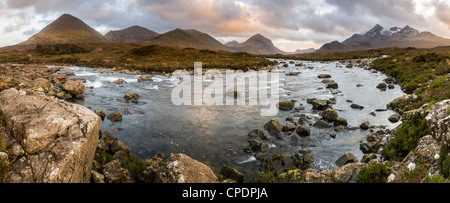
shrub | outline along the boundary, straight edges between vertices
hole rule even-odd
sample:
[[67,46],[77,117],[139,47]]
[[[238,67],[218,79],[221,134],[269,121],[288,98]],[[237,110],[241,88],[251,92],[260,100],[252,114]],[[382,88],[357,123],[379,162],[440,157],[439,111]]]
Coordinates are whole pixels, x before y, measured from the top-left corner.
[[425,120],[419,113],[414,115],[410,116],[407,122],[402,124],[400,128],[395,132],[395,136],[388,144],[384,149],[382,153],[383,157],[387,160],[400,160],[404,158],[407,154],[417,146],[417,141],[424,136],[431,133]]
[[450,158],[448,155],[448,149],[444,146],[446,145],[441,145],[440,153],[439,156],[438,163],[441,167],[441,172],[445,178],[447,178],[449,177],[450,169]]
[[379,163],[372,163],[372,164],[368,166],[361,169],[358,175],[358,183],[387,183],[387,179],[390,174],[390,170],[383,164]]

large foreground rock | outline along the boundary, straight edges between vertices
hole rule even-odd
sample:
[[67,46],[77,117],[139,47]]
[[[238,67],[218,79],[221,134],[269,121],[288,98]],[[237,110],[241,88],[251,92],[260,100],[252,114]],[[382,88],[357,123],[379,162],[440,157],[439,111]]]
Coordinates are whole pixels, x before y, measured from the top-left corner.
[[431,131],[433,137],[439,142],[441,142],[447,146],[447,148],[450,148],[450,100],[447,100],[434,104],[432,110],[427,114],[426,119],[427,123]]
[[15,89],[8,89],[0,93],[1,109],[5,117],[5,121],[7,129],[10,133],[11,146],[22,149],[15,153],[10,155],[11,166],[7,174],[7,182],[32,182],[55,183],[70,183],[89,182],[91,175],[91,170],[96,148],[98,143],[101,120],[95,113],[84,107],[44,96],[40,96],[26,95],[26,92],[20,93]]

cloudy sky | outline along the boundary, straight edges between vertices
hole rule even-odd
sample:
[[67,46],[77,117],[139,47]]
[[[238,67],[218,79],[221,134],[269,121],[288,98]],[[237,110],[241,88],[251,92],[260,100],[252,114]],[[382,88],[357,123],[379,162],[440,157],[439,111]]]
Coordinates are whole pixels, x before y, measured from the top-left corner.
[[323,44],[335,40],[342,41],[354,34],[368,30],[378,23],[387,28],[395,26],[401,27],[409,25],[421,31],[430,31],[437,35],[450,38],[450,0],[297,0],[88,0],[0,0],[0,46],[14,45],[26,40],[64,13],[69,13],[81,19],[98,31],[104,34],[111,30],[123,29],[133,25],[139,25],[160,33],[166,32],[176,28],[189,29],[196,29],[210,34],[222,42],[234,40],[242,42],[254,34],[259,33],[273,40],[276,46],[285,51],[293,51],[297,49],[318,48]]

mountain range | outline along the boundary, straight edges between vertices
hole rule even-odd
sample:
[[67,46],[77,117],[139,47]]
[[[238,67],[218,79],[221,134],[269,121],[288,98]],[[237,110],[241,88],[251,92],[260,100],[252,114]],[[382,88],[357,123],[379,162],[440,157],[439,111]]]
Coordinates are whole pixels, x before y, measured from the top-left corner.
[[18,45],[57,44],[67,43],[74,44],[101,43],[140,43],[144,45],[155,45],[175,47],[217,50],[221,50],[233,52],[245,52],[253,54],[265,55],[282,54],[300,54],[309,53],[317,51],[347,51],[393,47],[405,47],[428,48],[439,46],[450,46],[450,39],[439,37],[429,32],[421,32],[409,26],[401,27],[384,28],[378,24],[368,31],[353,35],[342,42],[335,41],[325,44],[318,50],[314,49],[298,50],[294,52],[285,52],[277,48],[271,40],[260,34],[256,34],[244,42],[233,41],[223,44],[208,34],[194,29],[182,29],[178,28],[168,32],[161,34],[140,26],[133,26],[122,30],[110,31],[104,36],[89,26],[81,20],[69,14],[64,14],[46,27],[38,33]]
[[394,27],[387,29],[377,24],[370,30],[359,34],[355,34],[342,42],[334,41],[323,45],[318,51],[345,51],[362,50],[382,48],[393,47],[397,47],[404,48],[408,47],[425,48],[431,48],[439,46],[450,46],[450,39],[443,38],[435,35],[429,32],[421,32],[409,26],[402,27]]

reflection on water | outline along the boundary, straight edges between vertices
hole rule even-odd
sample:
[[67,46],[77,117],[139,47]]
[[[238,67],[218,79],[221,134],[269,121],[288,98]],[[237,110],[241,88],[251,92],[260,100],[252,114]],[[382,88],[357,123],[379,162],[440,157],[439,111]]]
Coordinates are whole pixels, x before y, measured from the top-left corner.
[[[172,89],[181,82],[176,78],[172,78],[156,75],[153,82],[137,82],[139,75],[130,75],[109,72],[103,73],[92,68],[76,67],[64,67],[76,73],[76,77],[85,78],[87,88],[85,92],[85,99],[76,102],[95,110],[105,110],[106,114],[121,111],[124,116],[122,122],[113,123],[105,119],[102,125],[102,130],[118,130],[117,137],[130,147],[134,153],[143,158],[149,158],[160,152],[165,154],[174,153],[184,153],[202,162],[207,162],[217,173],[224,164],[229,165],[244,173],[247,181],[251,181],[258,163],[252,154],[246,154],[242,149],[248,146],[248,139],[247,134],[254,129],[260,129],[272,118],[278,119],[282,124],[286,124],[285,118],[297,114],[304,114],[310,116],[313,122],[319,118],[318,112],[312,110],[311,105],[306,102],[306,98],[336,99],[336,104],[332,107],[337,110],[340,117],[346,118],[351,128],[367,120],[373,125],[394,128],[397,124],[391,124],[387,119],[393,111],[376,112],[376,117],[369,114],[376,109],[385,109],[387,103],[403,94],[397,85],[394,90],[381,91],[375,88],[386,76],[381,73],[376,73],[356,67],[350,69],[337,63],[302,62],[307,67],[297,67],[290,63],[288,68],[283,68],[281,72],[302,72],[297,76],[290,76],[281,78],[280,100],[297,100],[296,107],[303,106],[306,108],[294,114],[289,111],[280,111],[276,117],[260,117],[260,107],[232,106],[176,106],[172,104],[170,96]],[[279,150],[285,153],[296,153],[301,146],[308,147],[315,153],[316,160],[315,167],[319,169],[328,169],[336,167],[333,162],[343,154],[349,152],[355,154],[359,159],[363,155],[359,148],[360,141],[365,139],[369,132],[360,130],[348,130],[337,133],[333,129],[321,129],[311,128],[311,137],[302,138],[295,143],[287,137],[283,139],[284,144],[270,145],[271,149]],[[339,85],[338,91],[325,89],[321,79],[316,76],[320,74],[330,74]],[[129,92],[138,93],[141,97],[138,104],[126,103],[122,97]],[[366,108],[360,110],[351,109],[347,99]],[[128,84],[117,85],[111,82],[118,79],[124,79]],[[337,134],[337,138],[331,139],[330,133]],[[364,87],[355,87],[361,83]],[[313,69],[305,68],[312,65]]]

